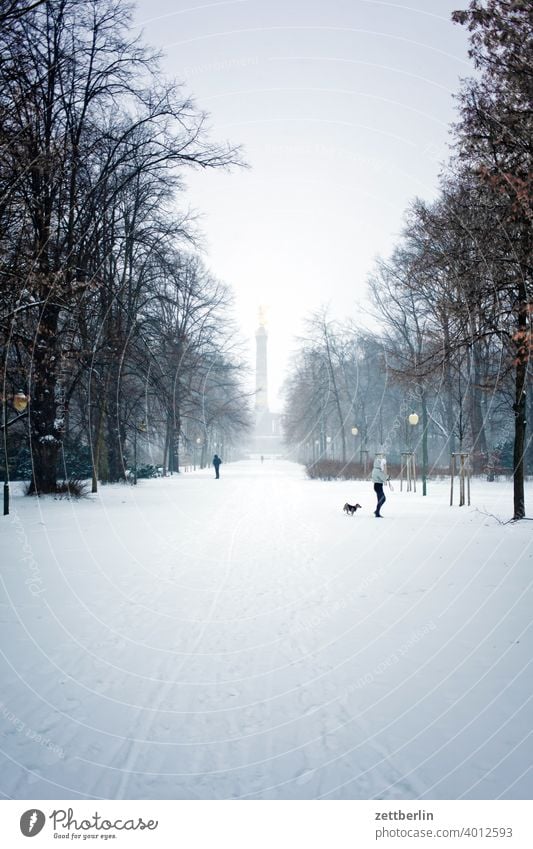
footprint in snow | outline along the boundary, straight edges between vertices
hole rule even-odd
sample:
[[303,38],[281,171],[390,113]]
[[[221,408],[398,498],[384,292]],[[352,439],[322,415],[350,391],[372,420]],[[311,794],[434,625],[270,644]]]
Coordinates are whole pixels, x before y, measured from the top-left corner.
[[325,750],[333,752],[339,750],[339,745],[338,740],[335,734],[325,729],[323,729],[321,733],[321,741],[322,745]]
[[314,777],[316,773],[316,769],[304,769],[296,774],[294,778],[296,784],[300,786],[307,784]]

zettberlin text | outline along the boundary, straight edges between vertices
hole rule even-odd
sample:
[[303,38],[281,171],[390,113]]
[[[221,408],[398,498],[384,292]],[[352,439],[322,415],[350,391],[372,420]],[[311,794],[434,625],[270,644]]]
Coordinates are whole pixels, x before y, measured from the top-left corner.
[[405,812],[401,810],[393,810],[395,811],[375,812],[375,820],[403,820],[426,821],[433,820],[434,816],[432,812],[423,811],[423,810]]

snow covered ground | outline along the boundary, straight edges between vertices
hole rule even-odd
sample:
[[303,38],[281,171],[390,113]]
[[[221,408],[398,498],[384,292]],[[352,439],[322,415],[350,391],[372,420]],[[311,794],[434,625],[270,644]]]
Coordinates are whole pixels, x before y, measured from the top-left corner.
[[[382,522],[373,518],[374,494],[370,483],[307,481],[301,467],[284,461],[260,463],[223,464],[219,482],[210,470],[127,486],[102,487],[99,495],[77,502],[12,498],[12,515],[0,519],[2,598],[0,611],[1,681],[1,790],[5,797],[32,799],[120,798],[380,798],[384,799],[531,798],[533,794],[532,743],[533,716],[532,631],[533,527],[530,522],[500,524],[512,514],[510,483],[473,481],[471,508],[448,507],[449,482],[430,482],[429,495],[389,492]],[[341,508],[346,500],[364,505],[354,518],[345,516]]]

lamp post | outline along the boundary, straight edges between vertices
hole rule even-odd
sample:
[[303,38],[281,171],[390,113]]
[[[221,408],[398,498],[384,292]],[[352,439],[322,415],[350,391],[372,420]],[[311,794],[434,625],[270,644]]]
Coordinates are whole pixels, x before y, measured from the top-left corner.
[[134,426],[134,442],[133,447],[134,459],[134,463],[133,484],[137,486],[137,432],[146,432],[146,425],[143,419],[138,425],[136,423]]
[[[410,431],[408,449],[411,455],[410,458],[414,488],[415,493],[416,491],[416,477],[415,454],[413,450],[412,431]],[[408,417],[408,421],[410,428],[415,427],[419,421],[419,417],[417,413],[413,411]]]
[[355,457],[355,448],[356,438],[359,432],[357,426],[353,426],[351,429],[351,434],[353,435],[354,439],[354,446],[353,455],[351,456]]
[[133,484],[137,486],[137,428],[134,424],[134,433],[133,456],[133,463],[134,467],[133,474]]
[[417,413],[413,412],[406,418],[405,427],[406,449],[402,453],[402,458],[400,474],[400,491],[402,491],[404,474],[406,479],[407,491],[411,492],[411,484],[415,493],[416,491],[416,473],[415,454],[412,447],[412,439],[410,429],[418,424],[419,418]]
[[[15,419],[8,423],[8,397],[4,395],[3,416],[4,446],[5,472],[5,476],[3,494],[3,515],[9,515],[10,499],[9,476],[8,441],[8,426],[17,420]],[[23,413],[28,405],[29,399],[21,389],[11,399],[12,406],[18,414]]]
[[423,496],[427,496],[427,484],[428,462],[428,413],[425,393],[422,396],[422,472]]
[[328,451],[330,451],[331,450],[330,445],[331,447],[332,437],[330,436],[326,436],[326,459],[328,456]]

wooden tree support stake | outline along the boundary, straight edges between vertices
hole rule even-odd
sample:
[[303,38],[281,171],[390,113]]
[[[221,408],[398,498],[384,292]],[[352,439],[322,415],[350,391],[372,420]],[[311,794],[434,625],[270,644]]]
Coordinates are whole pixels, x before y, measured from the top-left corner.
[[459,506],[464,506],[466,502],[470,507],[470,473],[469,452],[453,452],[451,456],[451,479],[450,502],[450,506],[453,506],[454,488],[454,481],[456,474],[459,481]]

